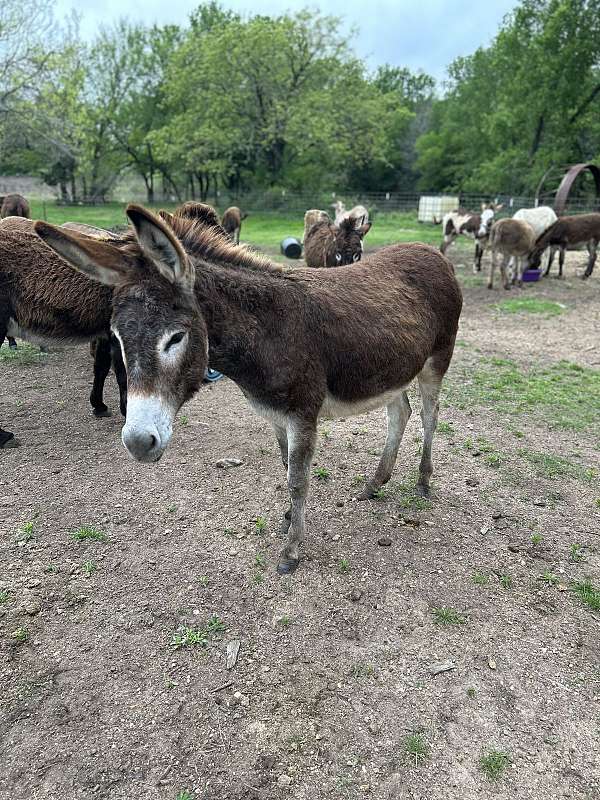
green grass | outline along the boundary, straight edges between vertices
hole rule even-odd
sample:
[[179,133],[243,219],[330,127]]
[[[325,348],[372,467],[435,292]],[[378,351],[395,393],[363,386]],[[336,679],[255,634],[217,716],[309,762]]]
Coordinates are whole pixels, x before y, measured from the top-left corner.
[[537,579],[550,586],[556,586],[559,582],[559,578],[555,575],[549,572],[550,571],[546,571]]
[[350,568],[350,563],[348,559],[344,557],[340,559],[339,564],[339,569],[340,573],[345,574],[349,572]]
[[179,791],[176,797],[176,800],[195,800],[196,795],[186,789]]
[[517,451],[519,455],[535,467],[538,476],[551,479],[556,479],[562,477],[570,477],[587,481],[593,480],[597,475],[594,470],[575,463],[563,457],[551,453],[531,451],[525,448],[522,448]]
[[5,365],[27,366],[38,365],[44,362],[48,357],[49,353],[42,353],[39,348],[19,339],[17,350],[9,349],[7,341],[0,347],[0,364]]
[[324,481],[328,480],[330,478],[330,474],[329,470],[325,467],[316,467],[313,472],[313,476],[319,480]]
[[35,537],[35,525],[34,521],[29,521],[24,523],[20,528],[17,534],[17,540],[23,542],[32,541]]
[[476,571],[473,573],[472,578],[473,583],[481,586],[489,584],[489,577],[485,574]]
[[94,561],[88,560],[82,565],[82,569],[88,578],[97,570],[97,566]]
[[7,602],[9,598],[9,591],[7,590],[0,590],[0,605],[1,605]]
[[107,540],[106,534],[94,526],[85,525],[74,531],[70,534],[73,539],[77,541],[85,541],[90,540],[103,542]]
[[445,421],[439,421],[437,427],[437,433],[445,435],[455,435],[455,430],[453,424]]
[[549,367],[534,366],[530,369],[522,369],[512,360],[485,357],[474,364],[463,362],[463,366],[455,369],[448,387],[448,403],[459,408],[472,410],[473,406],[488,407],[501,414],[530,414],[550,428],[577,431],[600,435],[600,370],[585,367],[566,361],[561,361]]
[[266,517],[262,516],[258,516],[255,521],[254,525],[255,529],[255,533],[258,535],[263,535],[267,529],[268,521]]
[[503,313],[514,314],[523,313],[538,314],[542,314],[548,317],[557,316],[565,312],[566,307],[560,303],[539,298],[530,298],[508,299],[494,306],[499,311]]
[[16,642],[20,643],[24,643],[28,641],[30,635],[28,629],[22,626],[20,626],[11,633],[12,638],[14,638]]
[[583,561],[585,555],[583,547],[579,544],[575,543],[570,546],[570,560],[577,563]]
[[405,737],[403,744],[403,749],[412,761],[414,759],[415,766],[418,766],[420,762],[425,760],[429,754],[430,748],[423,734],[419,733],[411,733]]
[[600,589],[596,588],[589,579],[583,581],[577,582],[573,585],[572,589],[579,597],[581,601],[595,611],[600,611]]
[[453,609],[445,607],[435,608],[433,610],[434,623],[442,625],[458,625],[466,623],[466,618]]
[[[418,223],[416,212],[390,212],[376,214],[373,219],[373,226],[365,238],[366,249],[399,242],[419,241],[438,246],[442,238],[440,225]],[[242,226],[242,241],[247,242],[257,247],[279,251],[280,242],[287,236],[303,237],[303,212],[278,212],[254,211],[250,208],[243,208],[250,213]],[[81,222],[103,228],[110,228],[128,223],[125,214],[126,203],[112,203],[96,206],[59,206],[51,202],[44,204],[40,201],[31,201],[32,218],[44,219],[55,224],[60,224],[67,221]],[[176,205],[164,203],[154,206],[155,210],[162,208],[173,211]]]
[[486,776],[491,781],[498,781],[510,763],[510,757],[505,753],[501,751],[492,749],[480,757],[479,762],[479,768]]
[[498,578],[500,586],[505,589],[511,589],[513,584],[512,579],[509,575],[505,574],[500,574]]

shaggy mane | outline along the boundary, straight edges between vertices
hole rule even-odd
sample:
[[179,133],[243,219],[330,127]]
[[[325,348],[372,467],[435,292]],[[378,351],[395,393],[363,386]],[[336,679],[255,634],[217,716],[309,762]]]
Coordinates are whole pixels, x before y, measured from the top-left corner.
[[[194,258],[210,262],[216,262],[221,266],[245,269],[264,273],[285,274],[284,268],[267,258],[254,252],[247,245],[236,245],[232,243],[221,233],[219,229],[201,220],[183,216],[173,215],[167,224],[181,243],[185,252]],[[135,242],[135,234],[131,228],[124,237],[128,242]]]

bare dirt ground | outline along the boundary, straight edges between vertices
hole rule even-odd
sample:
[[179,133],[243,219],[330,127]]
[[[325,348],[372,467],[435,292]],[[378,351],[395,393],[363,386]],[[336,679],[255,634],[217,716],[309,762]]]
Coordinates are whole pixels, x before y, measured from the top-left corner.
[[[410,495],[421,433],[417,412],[410,421],[393,480],[380,500],[354,503],[363,474],[374,470],[385,433],[384,413],[322,424],[315,469],[324,467],[330,476],[312,481],[305,558],[294,577],[276,575],[279,518],[287,503],[284,476],[272,431],[246,405],[236,386],[226,379],[206,388],[181,412],[169,452],[157,466],[135,464],[122,449],[115,382],[109,384],[110,419],[93,420],[87,400],[92,369],[86,347],[53,353],[36,366],[2,362],[2,422],[22,440],[22,447],[0,453],[0,799],[5,800],[150,800],[337,799],[599,798],[600,790],[600,614],[573,588],[588,578],[598,587],[600,571],[599,401],[598,373],[574,371],[565,361],[597,370],[600,366],[600,272],[584,283],[575,275],[582,256],[570,255],[565,282],[550,279],[519,292],[489,291],[470,272],[470,251],[456,247],[453,254],[465,290],[465,308],[435,444],[434,498],[427,504]],[[560,303],[560,314],[506,313],[495,306],[518,296]],[[514,397],[495,378],[506,370],[527,376]],[[72,533],[90,524],[106,538],[75,540]],[[226,670],[227,644],[241,642],[236,666]],[[243,460],[238,468],[220,469],[215,463],[226,456]],[[561,407],[569,404],[571,426],[560,422]]]

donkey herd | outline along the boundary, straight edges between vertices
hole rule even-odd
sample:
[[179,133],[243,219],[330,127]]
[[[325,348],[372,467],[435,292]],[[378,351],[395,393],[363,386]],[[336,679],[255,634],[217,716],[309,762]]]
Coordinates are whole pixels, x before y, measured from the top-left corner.
[[[432,443],[437,424],[441,384],[452,357],[462,305],[462,296],[451,262],[443,254],[457,235],[467,234],[476,240],[476,270],[484,248],[503,256],[501,268],[506,286],[508,259],[515,259],[515,281],[520,282],[524,263],[539,264],[544,249],[561,249],[561,272],[566,246],[587,241],[591,259],[586,273],[591,274],[600,232],[600,214],[541,222],[541,209],[531,209],[528,216],[493,222],[497,207],[487,206],[479,215],[457,210],[443,219],[444,241],[440,250],[420,243],[395,244],[363,257],[363,239],[371,227],[367,210],[359,206],[348,212],[338,206],[333,222],[326,212],[314,209],[306,213],[304,240],[306,267],[288,269],[238,243],[243,216],[238,208],[229,209],[220,221],[213,207],[189,201],[173,212],[154,213],[138,205],[128,205],[129,229],[117,234],[74,222],[59,226],[29,220],[23,208],[0,221],[0,345],[8,334],[39,341],[89,342],[94,356],[94,379],[90,401],[97,417],[108,413],[101,394],[112,363],[119,387],[121,412],[125,417],[121,440],[131,456],[139,462],[157,462],[168,447],[177,410],[199,390],[208,365],[236,382],[255,412],[272,424],[287,474],[290,508],[283,517],[282,534],[286,538],[277,569],[283,575],[296,569],[305,532],[305,510],[319,418],[345,417],[386,406],[388,434],[378,466],[358,499],[371,499],[391,477],[411,408],[406,390],[415,379],[420,389],[424,438],[416,491],[427,497],[432,473]],[[0,448],[16,445],[14,434],[0,428]]]

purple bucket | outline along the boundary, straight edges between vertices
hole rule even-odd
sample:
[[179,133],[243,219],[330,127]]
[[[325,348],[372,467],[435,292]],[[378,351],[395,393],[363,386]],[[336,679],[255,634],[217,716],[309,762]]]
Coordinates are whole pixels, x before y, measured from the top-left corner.
[[522,280],[525,282],[535,282],[539,280],[542,273],[542,269],[530,269],[523,272]]

